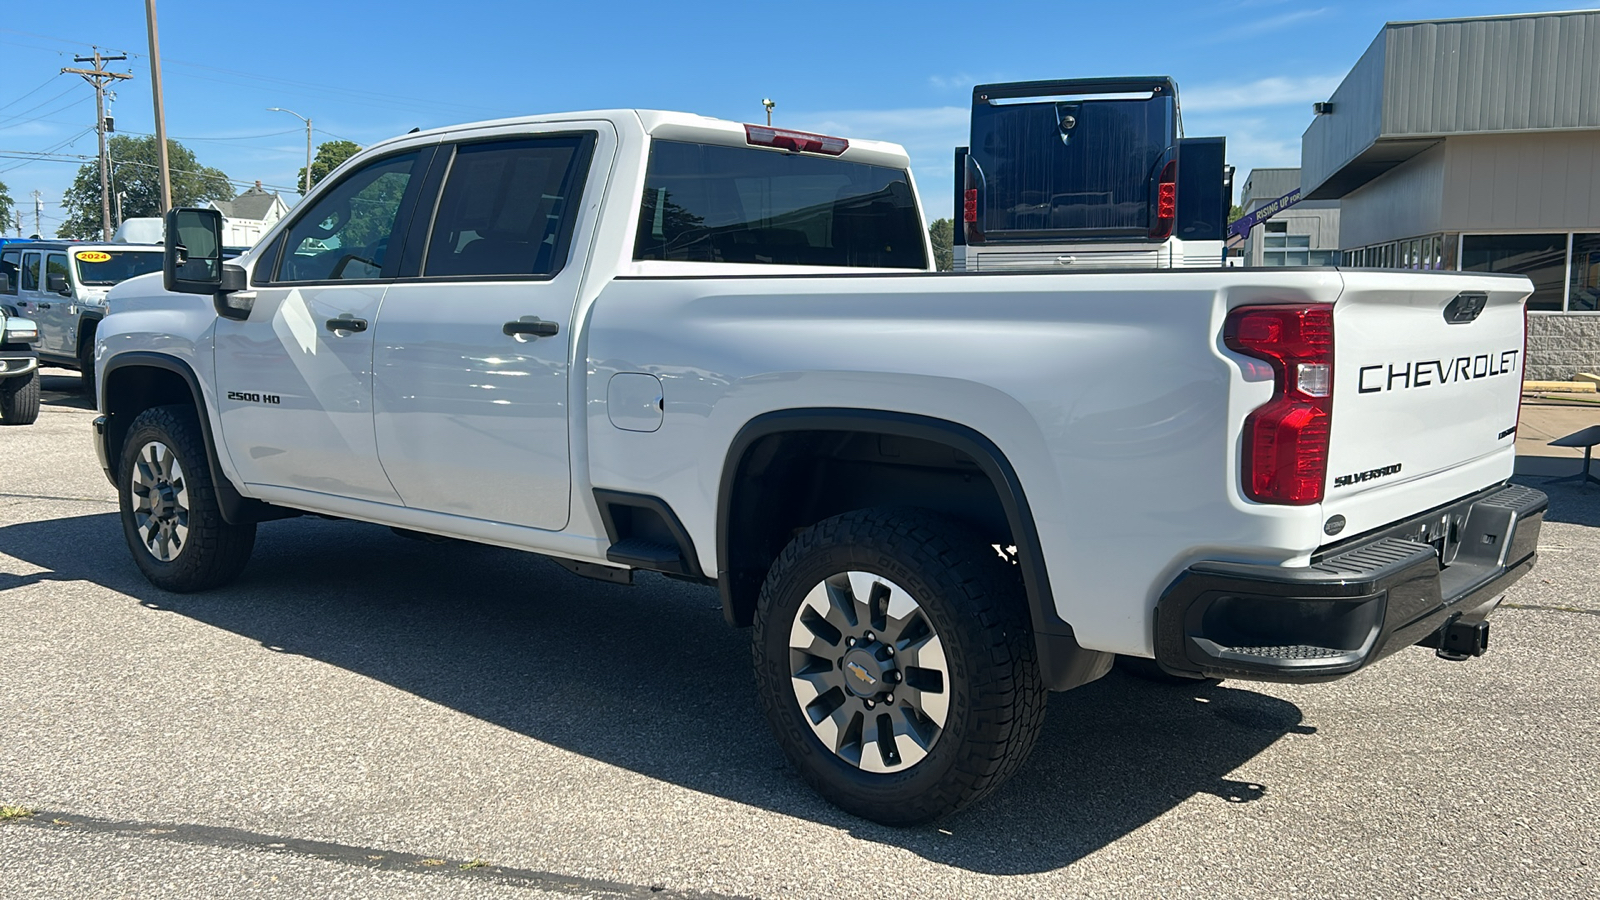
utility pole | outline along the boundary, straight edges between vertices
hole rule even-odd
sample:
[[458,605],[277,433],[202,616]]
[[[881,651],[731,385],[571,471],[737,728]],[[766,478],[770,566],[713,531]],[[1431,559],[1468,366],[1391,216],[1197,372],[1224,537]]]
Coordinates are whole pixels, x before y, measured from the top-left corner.
[[154,108],[154,123],[157,146],[161,190],[159,214],[164,217],[171,205],[171,181],[168,151],[165,129],[159,48],[155,0],[145,0]]
[[312,120],[293,111],[281,108],[273,107],[267,111],[278,111],[287,113],[303,120],[306,126],[306,163],[302,196],[308,195],[311,187],[312,145],[313,141],[312,132]]
[[[35,227],[34,234],[42,238],[43,234],[41,221],[43,205],[43,196],[40,191],[36,190],[32,192],[35,208]],[[19,215],[19,226],[20,224],[20,213]]]
[[103,62],[126,60],[126,56],[103,57],[96,47],[92,57],[74,57],[75,62],[93,62],[95,67],[91,69],[65,67],[60,70],[64,73],[78,74],[95,87],[97,107],[97,118],[96,127],[99,144],[99,163],[101,187],[101,206],[103,239],[108,242],[111,238],[111,219],[108,154],[107,150],[105,104],[105,86],[113,81],[132,78],[131,74],[104,71]]
[[763,99],[762,104],[766,110],[766,124],[771,127],[772,121],[772,112],[776,104],[774,100],[770,99]]

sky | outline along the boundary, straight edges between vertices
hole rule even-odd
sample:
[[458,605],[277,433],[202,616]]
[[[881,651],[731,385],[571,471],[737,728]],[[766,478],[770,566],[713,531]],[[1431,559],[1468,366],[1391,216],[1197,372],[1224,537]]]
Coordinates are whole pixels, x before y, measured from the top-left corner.
[[[1325,3],[1308,0],[1239,0],[1203,3],[966,2],[620,2],[552,3],[541,0],[452,0],[446,3],[276,0],[254,4],[161,0],[157,3],[167,133],[244,187],[258,180],[293,203],[305,152],[305,125],[276,106],[312,119],[316,143],[346,138],[363,146],[408,130],[532,113],[627,107],[679,110],[745,122],[764,121],[763,98],[775,99],[774,125],[905,145],[929,220],[951,215],[952,149],[966,142],[971,89],[978,83],[1078,77],[1169,75],[1177,80],[1186,135],[1224,135],[1239,186],[1253,168],[1299,165],[1300,137],[1312,118],[1311,103],[1327,99],[1386,22],[1560,9],[1512,0],[1401,0]],[[43,233],[51,236],[64,217],[59,201],[82,163],[95,161],[94,91],[81,77],[58,72],[95,48],[130,58],[106,67],[134,75],[116,84],[111,111],[119,133],[138,135],[154,131],[144,3],[139,0],[75,0],[68,4],[5,0],[0,18],[0,177],[33,232],[34,190],[43,195]]]

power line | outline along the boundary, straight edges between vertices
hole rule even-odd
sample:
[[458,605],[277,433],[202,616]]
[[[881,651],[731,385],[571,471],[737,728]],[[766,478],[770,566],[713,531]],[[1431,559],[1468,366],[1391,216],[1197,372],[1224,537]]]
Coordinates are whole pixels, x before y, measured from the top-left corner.
[[55,101],[66,95],[74,90],[74,86],[69,86],[66,90],[20,113],[5,117],[0,117],[0,123],[12,121],[23,117],[34,111]]
[[11,101],[4,104],[0,104],[0,111],[12,106],[42,89],[58,78],[60,73],[55,73],[48,78],[41,84]]

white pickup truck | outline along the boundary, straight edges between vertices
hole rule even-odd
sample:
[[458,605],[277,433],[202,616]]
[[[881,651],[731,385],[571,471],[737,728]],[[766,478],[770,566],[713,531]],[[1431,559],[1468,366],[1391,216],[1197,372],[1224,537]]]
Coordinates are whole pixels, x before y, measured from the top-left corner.
[[310,512],[546,554],[580,575],[625,582],[641,569],[717,586],[728,622],[753,627],[756,680],[773,731],[794,765],[826,797],[857,815],[896,825],[929,821],[983,797],[1022,764],[1040,728],[1047,695],[1103,676],[1116,655],[1153,660],[1168,677],[1317,681],[1344,675],[1417,643],[1456,659],[1481,654],[1497,597],[1532,566],[1546,498],[1511,484],[1529,281],[1519,277],[1335,269],[936,274],[904,150],[898,146],[632,109],[505,120],[405,135],[370,148],[341,166],[251,252],[224,265],[215,212],[173,211],[164,273],[119,284],[97,337],[98,447],[136,564],[160,588],[189,592],[228,583],[247,565],[258,522]]

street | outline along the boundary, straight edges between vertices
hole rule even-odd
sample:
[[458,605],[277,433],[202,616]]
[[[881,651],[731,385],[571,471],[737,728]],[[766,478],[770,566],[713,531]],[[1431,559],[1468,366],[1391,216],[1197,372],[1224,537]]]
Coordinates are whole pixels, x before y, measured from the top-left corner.
[[1171,688],[1113,674],[1074,692],[1052,695],[1044,736],[1020,774],[987,801],[937,826],[896,831],[849,817],[817,798],[785,763],[760,713],[750,672],[749,633],[724,625],[714,590],[648,575],[632,588],[584,580],[532,555],[477,545],[408,541],[377,525],[305,518],[263,524],[252,562],[235,585],[212,593],[173,596],[149,586],[128,558],[112,489],[97,466],[75,373],[48,369],[39,423],[0,432],[0,805],[28,811],[0,823],[0,897],[712,897],[1284,897],[1590,897],[1600,885],[1600,593],[1600,489],[1519,477],[1551,495],[1538,566],[1506,596],[1484,658],[1455,664],[1413,647],[1342,681],[1312,687],[1246,683]]

